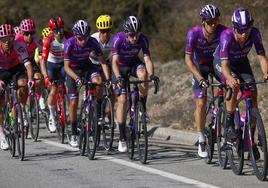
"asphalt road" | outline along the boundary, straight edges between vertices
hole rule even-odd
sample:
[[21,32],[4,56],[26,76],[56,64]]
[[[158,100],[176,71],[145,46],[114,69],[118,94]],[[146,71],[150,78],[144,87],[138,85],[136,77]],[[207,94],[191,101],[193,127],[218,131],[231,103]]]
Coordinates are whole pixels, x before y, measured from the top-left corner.
[[97,153],[96,159],[91,161],[86,157],[80,156],[77,148],[73,148],[66,144],[60,144],[57,139],[56,133],[48,133],[45,128],[41,128],[40,138],[37,143],[27,138],[26,145],[26,154],[25,161],[19,161],[17,157],[11,158],[9,152],[4,151],[0,151],[0,188],[46,188],[50,187],[55,188],[59,187],[70,188],[90,187],[91,188],[145,188],[172,187],[177,188],[202,187],[206,188],[211,187],[241,187],[246,188],[259,187],[268,187],[268,182],[259,182],[253,173],[252,169],[247,160],[244,170],[244,174],[240,176],[234,175],[230,169],[222,170],[219,166],[215,157],[212,164],[208,165],[201,159],[197,158],[197,147],[190,145],[186,145],[162,140],[158,138],[150,138],[149,155],[148,164],[142,165],[138,160],[130,161],[126,154],[117,153],[117,142],[115,142],[115,146],[113,151],[108,153],[103,150]]

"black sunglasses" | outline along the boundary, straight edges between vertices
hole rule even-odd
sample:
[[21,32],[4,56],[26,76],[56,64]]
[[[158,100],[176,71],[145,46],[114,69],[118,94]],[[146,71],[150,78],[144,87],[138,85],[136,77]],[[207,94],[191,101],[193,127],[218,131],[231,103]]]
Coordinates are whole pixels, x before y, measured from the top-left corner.
[[4,37],[0,39],[1,42],[4,43],[9,43],[13,41],[14,41],[14,37]]

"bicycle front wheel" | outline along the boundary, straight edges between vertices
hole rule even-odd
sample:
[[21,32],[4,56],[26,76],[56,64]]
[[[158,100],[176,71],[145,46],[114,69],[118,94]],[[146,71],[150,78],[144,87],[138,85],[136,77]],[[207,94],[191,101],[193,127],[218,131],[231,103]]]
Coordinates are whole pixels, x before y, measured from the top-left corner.
[[39,134],[39,128],[40,124],[39,117],[39,106],[37,98],[33,95],[31,95],[30,98],[28,113],[28,118],[29,116],[28,123],[29,123],[31,136],[34,141],[37,141]]
[[82,104],[80,108],[80,111],[78,121],[79,140],[79,151],[81,156],[84,156],[86,147],[87,140],[86,137],[87,136],[86,133],[86,123],[88,123],[88,121],[86,119],[86,113],[84,104]]
[[114,112],[113,105],[110,98],[106,97],[105,97],[102,102],[101,113],[101,117],[102,121],[101,123],[102,135],[103,139],[104,147],[106,150],[111,150],[113,144],[114,134]]
[[25,151],[25,128],[23,118],[21,106],[20,104],[16,104],[14,107],[14,123],[15,135],[17,146],[18,156],[20,160],[22,160],[24,159]]
[[221,104],[219,110],[217,114],[216,132],[217,151],[217,152],[219,164],[222,169],[226,169],[227,165],[228,159],[227,155],[225,151],[226,151],[226,141],[224,132],[225,128],[226,120],[226,109],[224,104]]
[[87,137],[87,151],[88,157],[91,161],[92,160],[94,159],[97,147],[99,138],[99,134],[98,117],[97,106],[97,102],[95,101],[93,101],[90,107],[87,122],[88,120],[87,127],[87,131],[86,129]]
[[148,139],[147,128],[145,112],[144,108],[141,102],[138,102],[137,105],[135,115],[136,131],[136,139],[137,147],[139,155],[139,159],[141,163],[145,164],[147,160],[148,150]]
[[235,113],[235,127],[237,127],[236,131],[237,135],[237,138],[230,143],[229,143],[225,146],[227,147],[226,150],[228,158],[232,171],[237,175],[241,175],[242,173],[243,168],[244,164],[244,142],[242,136],[243,138],[243,131],[239,127],[238,123],[241,122],[237,119],[241,117],[237,114],[239,113]]
[[[262,181],[266,179],[267,173],[267,144],[266,135],[263,122],[261,116],[259,112],[256,108],[252,108],[250,112],[251,123],[250,126],[251,128],[248,129],[250,135],[252,139],[249,139],[249,149],[251,162],[254,170],[254,172],[258,179]],[[253,131],[252,122],[256,123],[256,126],[255,131]]]

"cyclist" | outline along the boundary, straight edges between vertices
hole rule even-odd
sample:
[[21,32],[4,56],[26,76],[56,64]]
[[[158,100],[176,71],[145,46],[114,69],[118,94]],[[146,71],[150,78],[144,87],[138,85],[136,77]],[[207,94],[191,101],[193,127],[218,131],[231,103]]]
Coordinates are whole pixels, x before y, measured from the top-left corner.
[[49,119],[49,128],[52,132],[56,131],[55,118],[56,98],[58,90],[57,84],[53,83],[53,81],[65,79],[64,62],[63,56],[64,52],[64,42],[70,35],[64,31],[64,23],[61,17],[56,18],[51,18],[48,24],[50,29],[53,31],[44,39],[42,54],[42,59],[40,64],[41,66],[42,73],[45,79],[45,85],[48,86],[52,81],[52,85],[51,90],[48,97]]
[[[7,24],[2,24],[4,25],[0,25],[0,90],[3,90],[5,85],[11,80],[13,75],[17,75],[17,84],[20,86],[27,86],[27,76],[28,74],[28,86],[33,86],[34,81],[33,80],[33,74],[31,62],[29,61],[28,54],[26,48],[24,44],[16,40],[14,40],[15,36],[12,26]],[[0,97],[0,149],[8,149],[8,144],[5,138],[2,125],[3,125],[2,107],[3,103],[3,92]],[[27,88],[23,87],[18,90],[18,97],[20,102],[25,105],[27,98]],[[27,71],[26,75],[25,67]]]
[[[120,134],[119,139],[119,143],[118,148],[119,152],[126,152],[127,149],[126,144],[126,134],[125,130],[126,122],[126,116],[127,98],[125,85],[123,80],[127,79],[128,73],[140,80],[147,80],[149,76],[149,78],[157,81],[160,79],[154,75],[154,66],[150,56],[149,46],[149,42],[146,36],[141,33],[141,23],[140,19],[134,16],[128,16],[125,20],[123,26],[125,32],[120,32],[115,35],[113,39],[112,58],[113,82],[120,86],[121,94],[116,96],[118,100],[117,115],[117,119],[119,127]],[[148,84],[142,84],[140,88],[140,94],[141,100],[145,110],[148,90]],[[141,49],[144,57],[144,62],[141,61],[138,56]],[[115,90],[115,94],[119,94],[117,92],[118,88],[114,88]]]
[[[49,27],[47,27],[43,29],[41,33],[42,37],[42,38],[43,44],[45,39],[52,31]],[[43,58],[40,58],[38,46],[35,50],[35,53],[34,58],[35,62],[40,62],[40,69],[41,67],[41,59]]]
[[[220,40],[220,44],[216,50],[215,55],[214,66],[217,67],[217,74],[222,77],[222,81],[227,83],[230,87],[234,89],[234,92],[230,101],[226,101],[227,117],[226,124],[227,130],[227,139],[231,140],[237,137],[234,129],[234,114],[237,97],[239,90],[239,82],[254,82],[255,80],[249,61],[247,56],[253,45],[254,44],[257,54],[258,60],[260,61],[261,67],[263,74],[264,79],[268,80],[268,62],[265,54],[265,50],[263,46],[260,31],[255,27],[253,27],[253,19],[249,10],[243,8],[239,8],[234,11],[232,16],[232,20],[233,28],[226,29],[221,35]],[[252,86],[250,89],[252,92],[252,98],[253,106],[257,108],[257,90],[256,86]],[[254,147],[256,155],[258,152],[257,147]]]
[[198,155],[202,158],[206,157],[207,153],[205,147],[206,146],[204,132],[205,128],[206,114],[207,92],[208,83],[207,80],[210,73],[214,75],[213,64],[213,54],[219,42],[221,32],[225,29],[225,26],[221,25],[219,20],[220,12],[218,8],[212,4],[208,4],[203,7],[200,12],[201,26],[196,26],[189,30],[187,34],[187,42],[185,52],[185,61],[188,67],[193,74],[192,83],[194,98],[195,96],[196,107],[194,115],[197,128],[198,135]]
[[[103,52],[104,57],[107,62],[109,63],[111,58],[112,41],[113,35],[111,34],[111,30],[113,26],[112,20],[111,16],[107,15],[101,15],[97,18],[96,22],[96,26],[98,30],[99,31],[95,33],[91,35],[91,36],[97,40]],[[94,54],[92,54],[91,53],[90,58],[93,64],[99,65],[99,63],[94,56]]]
[[[86,75],[86,79],[96,83],[102,83],[101,73],[93,65],[89,58],[90,53],[94,52],[98,58],[98,60],[101,64],[106,79],[110,79],[109,70],[108,65],[106,64],[102,54],[102,52],[96,39],[95,39],[89,35],[90,31],[90,28],[87,22],[83,20],[78,20],[73,26],[72,30],[73,30],[74,37],[70,38],[64,42],[64,68],[67,74],[66,84],[67,86],[67,91],[69,99],[69,113],[72,132],[70,143],[71,146],[76,147],[78,146],[77,135],[77,117],[78,95],[78,89],[82,84],[82,77]],[[102,93],[97,93],[97,96],[101,96]]]
[[27,49],[29,56],[29,58],[32,63],[34,74],[34,78],[37,79],[35,83],[35,89],[36,93],[40,96],[39,101],[39,105],[41,110],[45,110],[44,91],[44,84],[42,78],[41,72],[39,68],[39,62],[34,61],[35,50],[38,46],[39,51],[39,55],[41,55],[42,46],[43,46],[41,38],[36,35],[35,34],[35,30],[36,30],[34,21],[31,19],[23,19],[20,24],[21,33],[22,34],[16,35],[16,40],[18,40],[24,43]]

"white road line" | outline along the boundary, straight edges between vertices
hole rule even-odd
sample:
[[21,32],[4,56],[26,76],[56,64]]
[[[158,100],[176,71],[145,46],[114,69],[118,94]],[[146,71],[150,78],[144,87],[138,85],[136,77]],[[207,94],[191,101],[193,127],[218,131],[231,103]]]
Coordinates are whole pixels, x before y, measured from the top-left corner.
[[[192,179],[186,177],[163,171],[152,168],[142,165],[137,164],[132,162],[124,161],[126,160],[118,159],[113,157],[103,156],[98,157],[102,159],[103,159],[122,165],[136,169],[142,171],[168,178],[176,181],[191,185],[192,186],[203,188],[220,188],[218,187],[213,185],[207,184],[203,182]],[[72,148],[72,147],[68,145],[62,144],[45,139],[41,139],[42,142],[47,144],[73,151],[77,151],[80,149],[76,148]]]

